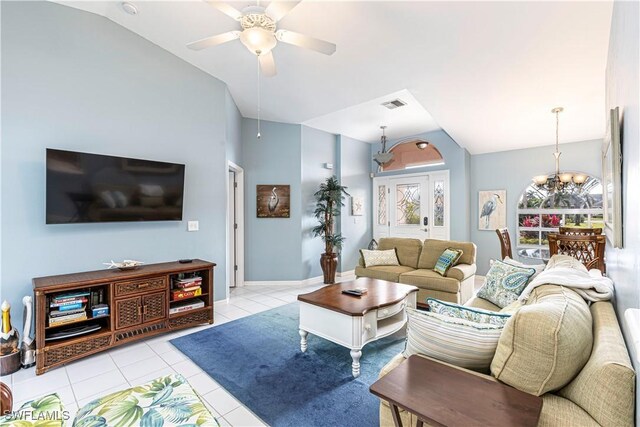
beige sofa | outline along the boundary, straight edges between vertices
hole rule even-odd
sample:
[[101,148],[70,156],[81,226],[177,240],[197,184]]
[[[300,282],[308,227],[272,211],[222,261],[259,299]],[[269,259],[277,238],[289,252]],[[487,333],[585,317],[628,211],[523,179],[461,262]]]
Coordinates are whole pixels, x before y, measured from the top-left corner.
[[[491,365],[491,374],[467,371],[495,381],[499,380],[526,392],[541,396],[544,402],[538,426],[633,426],[635,376],[613,307],[610,302],[598,302],[588,306],[578,294],[567,288],[553,285],[545,285],[534,290],[526,304],[510,318],[500,338],[497,350]],[[380,426],[394,426],[388,403],[382,402],[380,408]],[[499,312],[499,307],[481,298],[475,297],[465,305]],[[380,377],[385,375],[404,360],[403,354],[398,354],[381,370]],[[416,417],[401,410],[403,426],[416,426]]]
[[[381,238],[378,246],[380,250],[396,249],[400,266],[376,266],[365,268],[362,256],[359,264],[355,269],[355,277],[366,277],[413,285],[418,287],[418,302],[424,302],[429,297],[451,302],[462,304],[471,298],[473,294],[476,268],[476,247],[473,243],[430,239],[424,241],[407,238]],[[449,269],[445,277],[433,271],[439,257],[447,247],[463,250],[463,254],[456,265]]]

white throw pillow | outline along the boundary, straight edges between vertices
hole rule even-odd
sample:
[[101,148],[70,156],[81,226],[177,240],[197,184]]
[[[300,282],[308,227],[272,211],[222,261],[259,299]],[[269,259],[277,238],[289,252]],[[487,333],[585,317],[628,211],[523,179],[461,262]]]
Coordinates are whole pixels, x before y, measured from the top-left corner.
[[397,257],[396,249],[382,250],[371,250],[361,249],[360,251],[363,258],[365,267],[367,268],[373,266],[396,266],[400,264]]
[[574,269],[585,272],[588,272],[588,269],[577,259],[567,255],[556,254],[552,256],[546,266],[545,270],[549,270],[555,268],[569,268]]
[[406,345],[403,354],[405,358],[415,354],[420,354],[464,368],[480,371],[488,371],[495,353],[503,327],[486,323],[478,323],[467,320],[415,309],[407,307],[406,311],[408,316]]

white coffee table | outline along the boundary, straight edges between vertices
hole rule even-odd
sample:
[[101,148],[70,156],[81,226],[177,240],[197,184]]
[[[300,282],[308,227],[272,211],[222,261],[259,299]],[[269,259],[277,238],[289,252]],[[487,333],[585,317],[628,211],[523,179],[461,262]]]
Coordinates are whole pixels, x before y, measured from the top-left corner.
[[[307,340],[308,332],[350,349],[352,360],[352,375],[357,378],[360,374],[360,361],[363,345],[392,334],[401,329],[406,323],[406,306],[415,308],[418,287],[368,278],[361,278],[351,281],[327,286],[311,293],[298,295],[300,306],[300,318],[299,333],[301,338],[300,345],[301,351],[306,352],[308,345]],[[367,288],[369,292],[359,297],[343,294],[341,291],[355,288]]]

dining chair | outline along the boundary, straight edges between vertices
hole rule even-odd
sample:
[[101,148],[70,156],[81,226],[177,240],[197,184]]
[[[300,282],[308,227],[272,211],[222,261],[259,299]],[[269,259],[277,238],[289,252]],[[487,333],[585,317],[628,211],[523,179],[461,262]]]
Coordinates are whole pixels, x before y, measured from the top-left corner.
[[569,255],[579,260],[587,269],[598,268],[604,275],[606,268],[604,257],[606,239],[604,235],[588,235],[560,234],[550,233],[548,236],[549,247],[551,256],[558,254]]
[[506,257],[513,258],[511,241],[508,229],[506,228],[500,228],[495,230],[500,242],[502,259],[505,259]]
[[559,227],[559,234],[576,235],[583,235],[587,236],[596,235],[602,235],[602,228],[591,228],[569,227]]

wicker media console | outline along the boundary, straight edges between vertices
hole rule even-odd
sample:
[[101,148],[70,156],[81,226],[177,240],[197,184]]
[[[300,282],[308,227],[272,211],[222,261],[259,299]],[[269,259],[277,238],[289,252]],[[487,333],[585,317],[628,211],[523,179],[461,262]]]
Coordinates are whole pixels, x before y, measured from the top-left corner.
[[[36,374],[41,374],[50,369],[83,357],[124,344],[165,332],[213,322],[213,270],[216,264],[200,260],[194,260],[190,263],[171,262],[145,265],[133,270],[123,271],[112,269],[44,277],[32,279],[36,305]],[[60,311],[59,302],[74,298],[84,301],[81,308],[76,308],[77,319],[61,324],[52,324],[53,312]],[[172,288],[178,280],[196,280],[201,288],[192,296],[172,292]],[[103,313],[95,316],[91,306],[98,301],[101,307],[108,306],[108,314]],[[177,307],[186,305],[202,306],[194,309],[182,307],[182,311]],[[85,330],[77,334],[73,332],[81,329]]]

